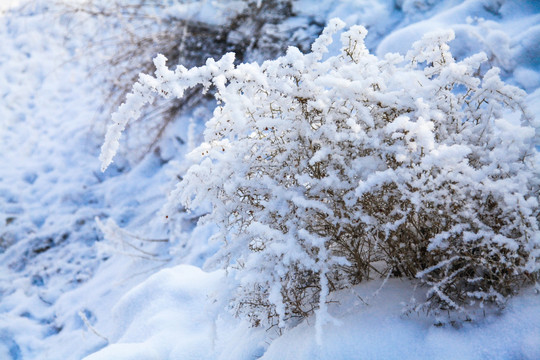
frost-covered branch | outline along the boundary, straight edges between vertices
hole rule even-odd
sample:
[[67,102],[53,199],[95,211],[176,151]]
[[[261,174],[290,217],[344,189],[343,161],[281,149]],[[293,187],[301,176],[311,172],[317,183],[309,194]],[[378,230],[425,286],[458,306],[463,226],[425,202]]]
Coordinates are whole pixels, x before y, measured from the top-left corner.
[[108,128],[104,144],[102,145],[100,157],[102,171],[106,170],[111,163],[118,149],[120,136],[125,129],[128,121],[138,119],[141,115],[141,111],[144,106],[153,102],[156,93],[168,98],[173,97],[182,98],[185,90],[200,84],[204,85],[206,90],[213,82],[217,87],[222,87],[228,71],[234,68],[234,53],[229,53],[217,62],[212,59],[208,59],[206,65],[188,70],[180,65],[174,72],[166,67],[166,59],[163,55],[159,55],[153,60],[156,67],[155,77],[144,74],[139,75],[139,81],[134,84],[132,92],[126,96],[126,100],[112,116],[112,122]]

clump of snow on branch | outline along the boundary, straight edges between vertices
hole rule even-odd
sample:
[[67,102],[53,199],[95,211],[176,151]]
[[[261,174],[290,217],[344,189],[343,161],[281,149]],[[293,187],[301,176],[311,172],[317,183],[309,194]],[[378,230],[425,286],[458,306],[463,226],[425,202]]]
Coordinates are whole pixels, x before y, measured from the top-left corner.
[[424,36],[405,57],[392,53],[381,59],[369,54],[364,44],[366,29],[357,25],[341,34],[342,50],[336,57],[327,55],[334,36],[345,24],[334,18],[306,55],[292,46],[283,57],[260,64],[248,63],[235,66],[232,53],[198,68],[169,70],[163,56],[157,56],[155,76],[143,75],[114,117],[101,152],[103,170],[110,164],[117,149],[119,137],[129,119],[136,118],[144,104],[151,102],[155,95],[181,97],[186,89],[201,83],[207,89],[213,85],[219,105],[206,124],[205,141],[189,155],[193,164],[171,195],[164,212],[172,219],[179,203],[191,210],[211,205],[209,213],[200,221],[215,223],[220,227],[214,238],[224,244],[211,263],[226,267],[235,289],[230,299],[233,312],[257,325],[286,327],[315,312],[319,321],[331,321],[325,310],[329,294],[377,276],[398,276],[412,278],[425,285],[427,296],[414,305],[416,310],[468,312],[469,308],[493,304],[501,306],[523,286],[536,282],[540,265],[538,153],[534,143],[535,132],[523,104],[524,92],[501,81],[497,67],[482,73],[486,55],[481,53],[456,63],[447,44],[455,37],[453,31],[441,31]]

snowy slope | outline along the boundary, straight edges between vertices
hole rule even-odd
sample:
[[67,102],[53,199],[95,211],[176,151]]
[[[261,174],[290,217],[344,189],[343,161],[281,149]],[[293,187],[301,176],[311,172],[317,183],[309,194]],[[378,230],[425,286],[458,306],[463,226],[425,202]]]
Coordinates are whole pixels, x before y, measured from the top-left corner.
[[[144,224],[148,237],[164,228],[160,223],[153,231],[152,215],[161,205],[164,198],[162,189],[149,183],[168,183],[165,174],[158,171],[159,161],[151,157],[134,171],[115,181],[110,174],[101,174],[97,159],[101,138],[94,128],[100,124],[99,104],[103,101],[98,78],[88,77],[84,66],[73,58],[75,49],[64,46],[66,30],[53,8],[47,9],[47,2],[32,2],[16,16],[4,16],[0,22],[2,49],[0,56],[0,150],[1,154],[0,187],[0,313],[0,354],[8,352],[12,358],[80,358],[93,349],[103,346],[103,340],[93,335],[86,336],[87,330],[77,312],[84,311],[93,323],[97,307],[107,309],[112,305],[106,301],[122,288],[117,283],[125,282],[129,285],[130,278],[163,264],[161,260],[139,264],[130,260],[126,266],[132,269],[125,274],[119,273],[121,266],[99,280],[94,273],[107,255],[99,253],[93,244],[102,237],[95,224],[94,217],[114,217],[119,224]],[[146,203],[146,210],[134,212],[138,203]],[[126,180],[133,175],[137,180]],[[0,355],[2,359],[11,357]]]
[[[282,335],[249,326],[231,316],[222,300],[224,273],[200,270],[208,253],[213,252],[216,245],[206,243],[213,227],[198,228],[181,239],[170,237],[169,228],[157,216],[179,166],[152,153],[135,165],[121,159],[104,174],[99,171],[98,155],[107,114],[100,113],[104,99],[101,84],[108,71],[93,71],[90,78],[87,62],[77,58],[77,36],[86,37],[64,21],[51,1],[30,1],[22,10],[0,16],[0,359],[157,359],[496,359],[540,359],[540,299],[531,292],[512,300],[503,315],[489,315],[485,320],[459,328],[434,326],[435,319],[416,315],[402,316],[400,303],[409,301],[413,291],[409,282],[391,281],[374,297],[381,283],[376,281],[355,288],[353,292],[335,295],[347,312],[336,306],[331,310],[341,324],[326,324],[322,341],[318,343],[312,321],[307,321]],[[493,64],[502,67],[504,78],[528,91],[530,108],[533,114],[540,114],[540,2],[532,1],[469,0],[371,1],[366,0],[322,1],[298,0],[298,17],[320,24],[337,15],[350,24],[364,24],[369,30],[368,47],[379,56],[391,51],[404,52],[427,31],[451,27],[457,34],[451,50],[460,59],[483,49]],[[94,218],[111,219],[129,232],[120,243],[114,243],[99,230]],[[179,162],[189,144],[169,146]],[[178,124],[169,131],[187,139],[188,127]],[[8,1],[0,3],[0,13],[16,3]],[[212,17],[211,10],[198,15]],[[171,242],[153,242],[149,240],[175,240]]]

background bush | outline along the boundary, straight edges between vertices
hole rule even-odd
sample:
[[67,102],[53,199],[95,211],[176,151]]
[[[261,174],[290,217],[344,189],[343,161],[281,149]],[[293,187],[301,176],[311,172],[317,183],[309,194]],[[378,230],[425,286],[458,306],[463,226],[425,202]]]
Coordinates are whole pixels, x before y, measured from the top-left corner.
[[[292,0],[272,0],[266,1],[244,0],[222,0],[211,4],[187,2],[182,0],[165,2],[154,0],[86,0],[79,3],[61,2],[59,19],[67,24],[69,28],[87,35],[84,46],[72,43],[70,34],[66,34],[66,43],[73,47],[76,58],[87,62],[93,76],[106,66],[110,75],[105,80],[103,113],[110,114],[120,105],[141,72],[147,73],[153,70],[152,59],[158,54],[163,54],[172,63],[192,67],[203,65],[207,58],[218,58],[227,52],[235,52],[237,61],[261,61],[282,55],[289,45],[302,46],[313,41],[308,32],[298,31],[309,26],[304,22],[287,22],[293,15]],[[144,108],[139,121],[132,121],[126,129],[122,153],[131,161],[137,161],[156,148],[166,129],[171,123],[200,105],[205,106],[213,100],[212,92],[203,95],[199,87],[187,91],[182,99],[157,99],[152,105]],[[208,11],[216,12],[211,18],[203,15]]]

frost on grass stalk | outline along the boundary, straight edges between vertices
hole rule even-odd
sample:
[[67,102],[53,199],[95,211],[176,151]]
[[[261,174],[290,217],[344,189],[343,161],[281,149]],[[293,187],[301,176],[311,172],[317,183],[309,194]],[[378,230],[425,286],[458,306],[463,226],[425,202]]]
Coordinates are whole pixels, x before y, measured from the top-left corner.
[[535,132],[523,107],[523,91],[502,83],[495,68],[482,75],[480,66],[486,57],[482,53],[455,63],[447,44],[453,37],[452,31],[429,34],[413,46],[406,58],[392,53],[381,59],[369,54],[363,42],[367,30],[356,25],[341,35],[342,49],[337,56],[326,56],[333,35],[343,29],[343,22],[333,19],[307,55],[292,46],[285,56],[270,62],[234,65],[231,53],[200,68],[168,70],[163,57],[156,58],[156,77],[143,75],[115,117],[102,152],[104,168],[109,164],[117,147],[117,140],[126,121],[156,94],[181,97],[186,88],[199,84],[216,87],[216,96],[220,104],[206,125],[205,142],[190,154],[193,164],[170,197],[169,216],[180,202],[189,209],[211,205],[211,210],[203,220],[220,225],[215,237],[224,243],[215,259],[228,269],[237,286],[231,302],[237,314],[250,319],[254,324],[287,326],[317,311],[318,320],[325,321],[328,294],[376,276],[387,275],[414,278],[426,287],[428,296],[418,304],[416,309],[466,311],[473,305],[502,304],[522,287],[535,282],[539,271],[540,235],[538,228],[538,154],[534,147]]

